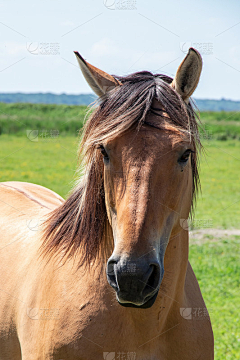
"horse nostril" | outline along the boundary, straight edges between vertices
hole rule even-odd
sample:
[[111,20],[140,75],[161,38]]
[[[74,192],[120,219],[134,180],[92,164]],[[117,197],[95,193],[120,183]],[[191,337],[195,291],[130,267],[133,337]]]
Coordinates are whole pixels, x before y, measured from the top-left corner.
[[113,259],[111,260],[109,260],[107,264],[107,269],[106,269],[108,281],[111,286],[116,290],[118,289],[118,286],[115,273],[115,268],[117,264],[117,261]]
[[160,266],[158,265],[152,264],[151,266],[150,264],[150,269],[148,272],[148,278],[146,282],[146,286],[145,287],[144,292],[150,292],[155,291],[159,284],[160,274]]

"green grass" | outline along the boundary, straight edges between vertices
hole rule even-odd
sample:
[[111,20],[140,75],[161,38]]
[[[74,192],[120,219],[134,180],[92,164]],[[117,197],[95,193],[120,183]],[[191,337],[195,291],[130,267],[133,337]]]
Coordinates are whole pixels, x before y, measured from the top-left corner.
[[[38,104],[18,103],[12,103],[8,104],[0,102],[0,134],[16,134],[21,135],[26,134],[26,131],[30,129],[35,129],[39,131],[47,130],[49,131],[54,129],[58,130],[61,135],[69,134],[76,135],[82,127],[87,109],[87,106]],[[207,138],[220,140],[235,139],[240,139],[240,112],[227,112],[223,111],[217,112],[209,112],[201,112],[201,119],[205,133],[201,132],[201,136]]]
[[205,150],[201,157],[200,175],[202,187],[202,191],[199,195],[195,215],[195,223],[197,227],[206,224],[206,227],[235,228],[240,228],[240,141],[234,140],[220,141],[212,140],[204,142]]
[[[73,183],[77,161],[77,150],[78,138],[73,136],[60,136],[56,138],[51,138],[49,132],[45,138],[39,134],[37,141],[30,141],[26,135],[20,137],[5,135],[1,135],[0,139],[1,143],[0,162],[0,181],[11,181],[15,180],[31,182],[43,185],[55,191],[65,198]],[[195,213],[195,220],[193,224],[195,228],[202,227],[240,228],[240,142],[236,140],[218,141],[213,140],[211,141],[205,141],[205,154],[201,159],[201,169],[200,174],[202,185],[202,192],[199,196]]]
[[65,198],[72,186],[75,176],[75,172],[77,164],[77,154],[78,138],[73,136],[64,137],[60,137],[56,139],[46,138],[46,141],[40,137],[37,142],[31,141],[26,137],[21,137],[2,135],[0,138],[1,145],[0,160],[0,181],[21,181],[30,182],[44,186],[56,192]]
[[205,130],[205,134],[206,138],[214,139],[219,140],[236,139],[240,139],[240,112],[228,112],[223,111],[219,112],[201,112],[201,121]]
[[57,130],[62,136],[68,134],[77,135],[80,128],[82,128],[84,120],[87,110],[87,106],[57,105],[14,103],[7,104],[3,103],[0,103],[0,134],[9,134],[26,135],[27,130],[35,129],[42,133],[45,130]]
[[203,297],[209,312],[213,328],[215,343],[215,360],[235,360],[240,359],[240,301],[240,254],[239,250],[240,242],[240,237],[235,236],[229,239],[220,239],[216,242],[207,242],[201,245],[190,245],[190,261],[199,282]]

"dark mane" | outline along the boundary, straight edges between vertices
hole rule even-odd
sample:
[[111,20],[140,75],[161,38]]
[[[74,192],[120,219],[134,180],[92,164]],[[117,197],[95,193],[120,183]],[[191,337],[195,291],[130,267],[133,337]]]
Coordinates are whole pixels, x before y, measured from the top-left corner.
[[45,224],[43,247],[43,253],[48,256],[61,252],[65,258],[79,253],[81,263],[89,263],[96,258],[102,245],[110,226],[108,222],[105,203],[103,176],[103,160],[98,148],[105,139],[113,139],[134,126],[138,129],[143,123],[151,108],[152,101],[155,97],[162,105],[169,116],[168,121],[180,130],[190,135],[195,151],[192,157],[193,187],[192,208],[195,199],[199,183],[198,166],[198,153],[201,146],[198,129],[198,119],[191,102],[186,105],[180,96],[168,85],[173,81],[170,77],[163,75],[154,75],[146,70],[124,77],[115,77],[121,81],[122,85],[110,91],[105,98],[101,99],[98,106],[93,112],[85,124],[79,150],[80,167],[84,172],[78,184],[64,203],[50,214]]

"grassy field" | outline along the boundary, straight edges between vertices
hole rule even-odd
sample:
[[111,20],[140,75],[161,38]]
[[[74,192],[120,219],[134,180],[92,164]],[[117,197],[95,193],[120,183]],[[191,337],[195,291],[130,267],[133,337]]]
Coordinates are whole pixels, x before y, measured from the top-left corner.
[[[0,134],[9,134],[24,135],[28,129],[38,129],[39,131],[56,129],[62,136],[69,134],[76,135],[83,124],[87,108],[86,106],[64,105],[29,104],[23,103],[14,103],[6,104],[0,102]],[[240,139],[240,112],[228,112],[223,111],[219,112],[201,112],[201,119],[205,132],[202,132],[202,136],[207,138],[219,140],[234,139]]]
[[202,187],[202,191],[199,195],[197,203],[194,222],[195,228],[200,227],[240,228],[240,141],[235,140],[219,141],[212,140],[210,141],[205,141],[204,144],[205,149],[202,155],[201,160],[200,175]]
[[[0,169],[0,181],[11,181],[16,180],[36,183],[47,187],[66,197],[73,184],[77,162],[77,155],[78,137],[70,136],[51,138],[49,132],[45,137],[38,134],[37,138],[32,141],[26,136],[1,135],[1,142]],[[204,140],[205,151],[202,155],[201,162],[201,175],[202,191],[199,195],[193,223],[193,228],[206,228],[210,227],[229,228],[240,228],[240,142],[236,140],[218,141],[214,140],[208,141]]]
[[[47,106],[32,104],[30,108],[23,104],[0,104],[0,127],[2,135],[0,137],[0,181],[24,181],[36,183],[47,187],[66,197],[73,185],[76,178],[77,154],[78,139],[76,135],[84,120],[85,108],[72,106]],[[201,169],[200,174],[202,186],[202,192],[199,196],[192,228],[218,228],[223,229],[240,228],[240,117],[239,113],[209,113],[201,114],[208,139],[203,140],[205,149],[201,159]],[[240,319],[239,298],[240,268],[239,249],[240,237],[230,237],[217,240],[208,236],[208,240],[202,244],[192,243],[190,247],[190,260],[199,281],[203,296],[210,313],[215,337],[215,359],[220,360],[233,360],[240,359],[240,348],[239,325]],[[35,130],[30,133],[26,130]]]
[[2,135],[1,138],[0,175],[0,181],[14,181],[16,180],[35,183],[50,188],[65,198],[72,186],[77,164],[77,156],[78,138],[73,136],[55,139],[46,139],[39,137],[38,141],[31,141],[25,136],[18,137],[14,136]]
[[240,237],[235,236],[227,239],[220,239],[216,242],[210,240],[201,245],[192,244],[190,247],[190,261],[199,282],[203,297],[209,312],[213,328],[215,343],[215,360],[235,360],[240,359],[240,302],[239,304],[240,293],[239,289],[240,283],[240,255],[239,251]]
[[21,103],[17,104],[13,103],[10,104],[0,103],[0,134],[7,134],[26,135],[27,130],[36,129],[40,132],[47,131],[56,130],[62,135],[68,134],[77,135],[79,130],[83,124],[87,109],[86,106],[53,105],[37,104],[29,104]]
[[219,112],[201,112],[201,121],[206,133],[206,137],[215,139],[219,140],[236,139],[240,140],[240,112],[228,112],[223,111]]

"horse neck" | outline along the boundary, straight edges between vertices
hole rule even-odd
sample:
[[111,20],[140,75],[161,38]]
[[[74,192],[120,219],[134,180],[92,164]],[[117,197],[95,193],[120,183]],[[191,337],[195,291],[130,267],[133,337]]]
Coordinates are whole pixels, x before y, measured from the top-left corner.
[[187,268],[188,262],[189,240],[189,233],[185,230],[181,230],[178,234],[170,237],[166,251],[164,259],[164,265],[165,271],[163,280],[160,289],[163,288],[163,292],[167,295],[172,297],[173,302],[181,302],[183,298],[184,294],[184,288]]

